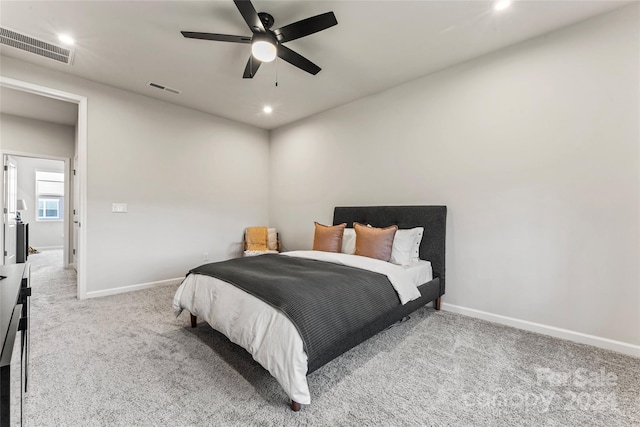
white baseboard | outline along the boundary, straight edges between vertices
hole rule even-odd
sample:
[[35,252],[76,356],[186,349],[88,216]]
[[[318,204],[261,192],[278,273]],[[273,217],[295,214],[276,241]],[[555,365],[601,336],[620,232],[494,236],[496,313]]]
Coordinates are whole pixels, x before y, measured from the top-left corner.
[[62,246],[37,246],[30,245],[33,247],[37,250],[39,251],[46,250],[55,250],[64,249],[64,247]]
[[480,319],[513,327],[555,337],[614,351],[636,357],[640,357],[640,346],[596,336],[528,321],[518,319],[473,309],[442,302],[441,307],[444,310]]
[[176,278],[172,279],[168,279],[159,281],[145,283],[126,286],[97,291],[86,292],[85,298],[94,298],[101,297],[123,293],[141,290],[153,287],[178,284],[181,283],[184,278]]

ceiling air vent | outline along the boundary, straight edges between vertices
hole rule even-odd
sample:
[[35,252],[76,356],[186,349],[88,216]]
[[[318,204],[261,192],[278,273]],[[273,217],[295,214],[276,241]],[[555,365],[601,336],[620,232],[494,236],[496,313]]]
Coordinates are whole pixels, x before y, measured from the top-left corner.
[[163,85],[152,82],[148,82],[147,85],[151,87],[159,89],[165,91],[175,94],[180,94],[183,92],[182,91],[168,87],[167,87]]
[[66,64],[70,65],[72,60],[73,52],[69,49],[54,45],[20,33],[4,28],[0,27],[0,44],[9,46],[60,62]]

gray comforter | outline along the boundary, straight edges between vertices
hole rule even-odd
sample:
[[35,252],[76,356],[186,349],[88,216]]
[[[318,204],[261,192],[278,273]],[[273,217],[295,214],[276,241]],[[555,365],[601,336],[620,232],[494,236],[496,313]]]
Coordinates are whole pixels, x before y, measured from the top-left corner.
[[321,261],[276,255],[263,255],[255,257],[247,257],[203,265],[190,271],[190,274],[201,274],[211,276],[229,283],[264,301],[287,316],[297,328],[304,344],[309,365],[313,365],[315,358],[329,351],[332,347],[371,323],[381,316],[392,311],[400,305],[398,295],[385,275],[347,266]]

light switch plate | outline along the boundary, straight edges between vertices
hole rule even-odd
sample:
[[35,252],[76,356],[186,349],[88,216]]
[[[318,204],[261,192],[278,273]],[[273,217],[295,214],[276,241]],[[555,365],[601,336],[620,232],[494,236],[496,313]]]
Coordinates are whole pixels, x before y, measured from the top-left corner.
[[125,203],[113,203],[112,206],[112,212],[115,213],[127,213],[127,204]]

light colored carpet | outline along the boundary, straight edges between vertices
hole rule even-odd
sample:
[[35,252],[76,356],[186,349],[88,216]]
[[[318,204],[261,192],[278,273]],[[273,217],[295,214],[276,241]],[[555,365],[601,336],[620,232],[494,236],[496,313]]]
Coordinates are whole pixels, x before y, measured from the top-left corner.
[[172,426],[205,425],[342,425],[365,426],[379,425],[558,426],[621,426],[640,425],[640,359],[427,308],[415,312],[411,320],[378,335],[308,376],[313,402],[297,414],[287,409],[288,399],[275,380],[244,351],[203,323],[191,330],[187,314],[175,319],[171,307],[175,285],[108,297],[81,301],[75,300],[74,272],[60,269],[60,251],[45,251],[32,257],[32,344],[30,389],[25,401],[26,426],[124,426],[143,425]]

